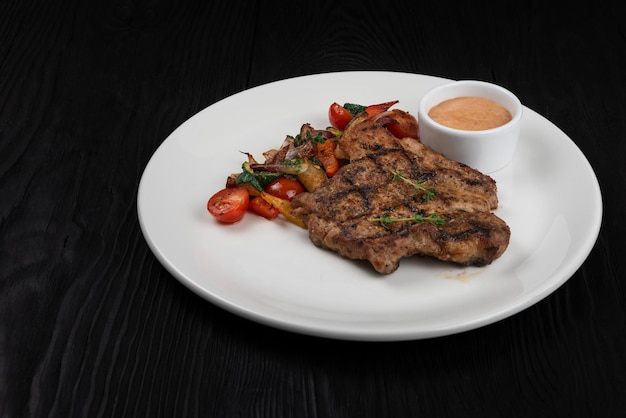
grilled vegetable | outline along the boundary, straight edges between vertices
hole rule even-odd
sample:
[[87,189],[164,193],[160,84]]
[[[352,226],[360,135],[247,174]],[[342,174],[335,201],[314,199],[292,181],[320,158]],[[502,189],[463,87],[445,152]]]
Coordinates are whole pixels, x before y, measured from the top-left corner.
[[271,195],[268,193],[264,192],[260,195],[263,199],[272,205],[290,222],[303,228],[307,228],[303,220],[292,214],[292,206],[290,200],[281,199]]
[[322,184],[326,182],[328,178],[324,170],[318,165],[316,165],[309,161],[307,170],[297,175],[297,178],[307,191],[311,192],[315,190]]

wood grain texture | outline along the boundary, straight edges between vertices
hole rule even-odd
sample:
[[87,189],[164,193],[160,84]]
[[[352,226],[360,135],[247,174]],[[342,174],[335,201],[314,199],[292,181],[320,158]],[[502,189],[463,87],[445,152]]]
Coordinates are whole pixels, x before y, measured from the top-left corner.
[[[498,5],[415,2],[402,7],[370,1],[358,4],[292,1],[270,8],[264,2],[136,1],[0,1],[0,417],[160,417],[183,416],[239,417],[570,416],[618,416],[626,410],[626,276],[620,248],[625,234],[625,133],[623,69],[626,65],[626,32],[616,6],[603,3],[569,6],[570,17],[564,19],[561,9],[541,1]],[[595,248],[581,269],[555,293],[522,313],[490,326],[441,339],[396,343],[355,343],[302,336],[265,327],[229,314],[194,295],[174,279],[151,254],[140,231],[136,211],[136,193],[141,174],[152,153],[174,129],[199,110],[227,96],[261,84],[293,76],[343,70],[384,70],[493,81],[512,89],[526,105],[552,120],[580,147],[596,170],[605,200],[603,227]]]

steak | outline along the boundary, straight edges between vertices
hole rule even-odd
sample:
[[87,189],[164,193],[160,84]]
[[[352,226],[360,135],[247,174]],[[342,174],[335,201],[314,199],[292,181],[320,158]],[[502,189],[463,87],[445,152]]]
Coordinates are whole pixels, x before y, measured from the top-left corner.
[[397,139],[384,126],[384,117],[369,117],[364,113],[351,120],[338,143],[338,153],[349,160],[332,178],[314,191],[298,195],[292,202],[294,213],[306,223],[312,243],[317,246],[334,251],[346,258],[368,260],[376,271],[382,274],[392,273],[398,268],[401,258],[416,255],[426,256],[463,265],[485,266],[501,256],[508,246],[510,235],[509,226],[492,212],[498,205],[497,188],[494,179],[468,166],[448,159],[412,138]]

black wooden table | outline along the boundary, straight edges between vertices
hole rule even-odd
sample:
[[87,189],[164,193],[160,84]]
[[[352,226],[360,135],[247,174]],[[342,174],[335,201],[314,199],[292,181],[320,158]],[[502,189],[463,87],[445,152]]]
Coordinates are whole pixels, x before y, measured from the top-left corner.
[[[54,0],[40,1],[0,1],[0,417],[109,417],[136,416],[271,417],[492,416],[623,416],[626,412],[626,290],[622,249],[625,225],[626,28],[617,3],[593,2],[557,7],[543,1],[450,4],[446,2],[381,3],[283,2],[278,8],[258,1],[217,3],[188,0],[146,2]],[[594,169],[602,190],[604,209],[601,233],[587,260],[563,286],[528,309],[491,325],[451,336],[402,342],[361,342],[319,338],[275,329],[234,315],[197,296],[166,271],[151,252],[141,232],[136,209],[139,180],[153,153],[171,132],[196,113],[226,97],[269,82],[297,76],[351,70],[397,71],[457,79],[478,79],[497,83],[515,92],[524,104],[560,127],[582,151]]]

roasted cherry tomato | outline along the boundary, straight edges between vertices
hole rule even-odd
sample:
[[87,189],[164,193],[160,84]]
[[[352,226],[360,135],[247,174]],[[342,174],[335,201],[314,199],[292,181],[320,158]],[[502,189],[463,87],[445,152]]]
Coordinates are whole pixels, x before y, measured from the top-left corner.
[[276,218],[280,213],[278,209],[274,206],[265,200],[260,196],[256,196],[251,199],[249,203],[249,210],[258,215],[269,220]]
[[390,123],[384,126],[397,138],[401,138],[400,139],[408,137],[412,138],[417,139],[419,138],[418,133],[414,131],[414,132],[410,133],[404,130],[403,129],[398,123]]
[[406,112],[397,109],[392,111],[390,117],[394,122],[387,123],[385,126],[395,137],[400,138],[411,137],[409,138],[419,139],[418,124],[417,120],[412,116]]
[[223,223],[235,223],[242,219],[248,209],[249,203],[249,193],[244,187],[228,187],[217,192],[207,201],[207,208],[210,214]]
[[296,180],[292,179],[288,177],[280,177],[267,185],[264,189],[267,193],[278,198],[290,201],[297,195],[305,191],[304,187]]
[[353,116],[349,111],[342,106],[335,102],[330,107],[328,112],[328,116],[330,124],[337,129],[344,130],[347,124],[352,120]]

